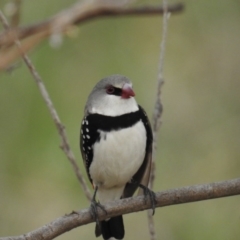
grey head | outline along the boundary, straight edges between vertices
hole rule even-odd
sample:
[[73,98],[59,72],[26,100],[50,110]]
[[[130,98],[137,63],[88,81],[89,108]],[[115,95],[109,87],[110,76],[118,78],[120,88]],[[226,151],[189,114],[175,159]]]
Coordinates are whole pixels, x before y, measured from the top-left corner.
[[99,81],[95,86],[89,96],[85,108],[85,114],[92,113],[104,114],[105,115],[114,116],[133,111],[139,108],[138,107],[134,98],[135,94],[133,91],[131,81],[127,77],[120,75],[111,75]]

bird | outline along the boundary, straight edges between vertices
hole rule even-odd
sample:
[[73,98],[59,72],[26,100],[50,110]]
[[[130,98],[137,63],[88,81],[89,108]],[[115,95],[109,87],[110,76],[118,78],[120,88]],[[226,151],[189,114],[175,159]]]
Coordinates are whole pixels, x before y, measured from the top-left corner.
[[[133,89],[132,83],[127,77],[116,74],[104,78],[97,83],[89,95],[85,106],[84,115],[81,125],[80,136],[80,148],[85,168],[89,179],[94,189],[94,193],[92,201],[91,208],[93,215],[97,218],[97,207],[101,208],[105,211],[103,205],[110,201],[124,198],[131,197],[139,187],[143,189],[145,194],[150,196],[153,211],[155,207],[154,193],[147,187],[148,185],[151,167],[153,134],[149,120],[145,111],[136,101],[134,97],[135,93]],[[96,223],[95,233],[96,237],[102,236],[105,240],[112,238],[123,240],[125,233],[122,215],[98,222],[96,218]]]

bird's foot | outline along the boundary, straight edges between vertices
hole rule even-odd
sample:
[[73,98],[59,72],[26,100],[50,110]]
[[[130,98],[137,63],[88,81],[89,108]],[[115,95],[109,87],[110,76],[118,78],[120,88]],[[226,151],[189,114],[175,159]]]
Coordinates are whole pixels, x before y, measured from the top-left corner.
[[157,203],[156,199],[156,195],[152,190],[145,186],[141,184],[139,184],[139,187],[143,189],[144,193],[145,205],[147,202],[148,196],[149,198],[151,203],[151,207],[153,211],[153,216],[155,212],[156,203]]
[[104,207],[100,202],[96,201],[96,194],[98,187],[96,187],[95,190],[92,200],[91,199],[90,212],[92,217],[96,222],[99,227],[100,227],[100,224],[98,216],[98,210],[96,209],[100,208],[103,212],[104,211],[107,216],[107,212]]
[[97,209],[99,208],[107,214],[107,212],[102,204],[101,204],[94,199],[91,202],[90,208],[90,212],[92,216],[92,217],[96,222],[98,226],[99,224],[98,211]]

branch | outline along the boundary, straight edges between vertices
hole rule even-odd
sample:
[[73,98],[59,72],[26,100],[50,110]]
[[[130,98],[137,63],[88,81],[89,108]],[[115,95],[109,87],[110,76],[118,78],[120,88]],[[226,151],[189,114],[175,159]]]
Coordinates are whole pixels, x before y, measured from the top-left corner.
[[[158,15],[163,14],[163,6],[152,6],[132,7],[126,8],[123,6],[119,6],[119,2],[118,4],[117,1],[110,3],[106,1],[99,1],[87,1],[75,4],[71,7],[42,22],[28,26],[10,30],[0,34],[0,47],[4,45],[10,45],[14,43],[14,39],[18,38],[20,40],[38,33],[43,32],[46,37],[52,34],[54,26],[58,25],[58,30],[64,33],[67,26],[84,23],[85,22],[96,18],[107,17],[134,16],[141,16]],[[177,13],[183,11],[183,4],[179,3],[168,6],[168,11],[173,13]]]
[[[81,185],[88,200],[92,199],[91,198],[91,195],[89,190],[77,164],[76,161],[75,157],[70,147],[64,125],[62,124],[57,112],[50,97],[42,80],[40,76],[36,70],[30,59],[24,52],[21,46],[21,45],[20,41],[16,40],[15,39],[15,43],[17,47],[17,48],[21,55],[23,60],[25,63],[35,81],[44,100],[51,115],[59,134],[62,141],[61,147],[70,162],[77,177]],[[4,28],[6,29],[10,28],[7,21],[0,9],[0,21],[1,21]]]
[[[240,195],[240,178],[234,179],[220,182],[184,187],[176,189],[163,191],[156,193],[156,207],[161,207],[185,203],[212,199],[216,198],[220,198],[229,196]],[[0,238],[0,240],[50,240],[66,232],[79,226],[85,225],[94,221],[91,216],[89,209],[85,209],[80,211],[69,214],[59,218],[33,231],[26,234],[20,236],[10,237],[4,237]],[[105,207],[108,214],[107,215],[102,211],[99,212],[99,219],[102,220],[115,216],[146,210],[151,208],[151,203],[149,200],[145,205],[144,196],[135,197],[109,202]]]
[[[149,188],[152,189],[154,183],[156,171],[156,154],[157,150],[158,134],[161,123],[161,119],[163,110],[163,106],[161,100],[161,92],[162,86],[164,82],[163,73],[164,60],[167,32],[168,24],[169,12],[167,0],[163,0],[163,8],[164,12],[163,15],[163,19],[162,38],[160,47],[159,68],[158,73],[157,86],[156,99],[154,107],[153,118],[153,156],[151,166],[150,180],[149,184]],[[153,218],[152,211],[148,211],[148,219],[149,231],[151,240],[156,240],[157,238],[154,226],[154,222]]]
[[169,15],[168,9],[166,3],[165,4],[165,11],[163,19],[162,42],[161,40],[160,50],[159,69],[158,73],[157,86],[156,99],[154,107],[153,118],[153,157],[151,174],[150,179],[150,185],[149,183],[150,188],[152,188],[155,177],[155,162],[157,147],[157,142],[158,138],[157,137],[161,122],[161,118],[163,110],[163,106],[161,100],[161,92],[162,86],[164,82],[163,73],[164,58],[166,41],[168,21]]

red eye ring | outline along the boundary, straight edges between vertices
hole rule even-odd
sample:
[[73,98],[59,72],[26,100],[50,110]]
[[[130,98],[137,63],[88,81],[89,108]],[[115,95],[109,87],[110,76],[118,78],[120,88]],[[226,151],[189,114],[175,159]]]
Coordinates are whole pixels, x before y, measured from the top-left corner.
[[114,87],[110,85],[110,87],[109,85],[106,89],[106,92],[109,94],[113,94],[115,90],[115,88]]

